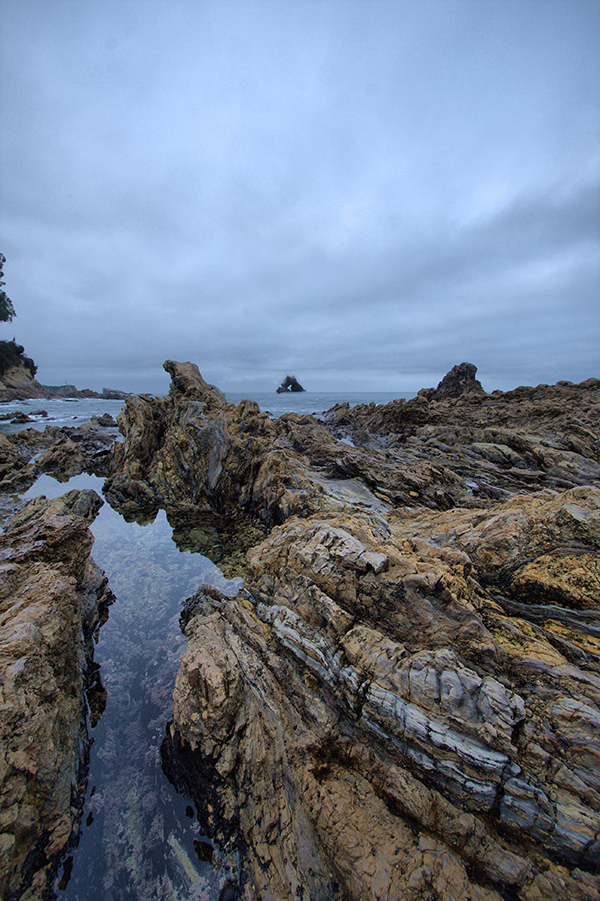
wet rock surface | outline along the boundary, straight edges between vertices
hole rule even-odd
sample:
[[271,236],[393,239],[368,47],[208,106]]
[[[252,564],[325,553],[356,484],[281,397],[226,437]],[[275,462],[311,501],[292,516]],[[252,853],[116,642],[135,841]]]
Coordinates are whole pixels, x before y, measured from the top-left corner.
[[600,749],[600,582],[598,578],[600,463],[597,427],[600,382],[484,393],[468,365],[414,399],[379,407],[336,407],[320,420],[289,414],[274,422],[250,402],[228,405],[190,367],[169,363],[174,385],[167,400],[130,399],[119,419],[125,442],[114,448],[107,495],[125,506],[140,497],[160,506],[175,502],[204,511],[242,511],[263,523],[269,534],[247,553],[244,593],[228,600],[201,593],[186,604],[186,645],[175,687],[170,757],[197,763],[196,787],[224,835],[236,833],[243,856],[243,897],[288,899],[477,898],[595,898],[599,897]]
[[37,899],[43,897],[56,865],[77,828],[79,784],[88,749],[85,693],[92,654],[92,636],[99,623],[100,610],[111,601],[104,575],[89,557],[93,540],[88,528],[103,502],[94,491],[72,491],[57,499],[36,498],[14,517],[0,538],[0,777],[0,890],[4,899]]
[[[105,497],[127,517],[142,520],[164,507],[175,531],[209,549],[214,560],[234,561],[230,575],[244,575],[244,589],[233,598],[202,587],[186,601],[181,619],[186,641],[173,696],[173,720],[162,750],[168,774],[193,798],[210,844],[238,848],[241,878],[221,890],[243,899],[510,899],[600,899],[600,584],[598,557],[600,538],[600,381],[484,393],[472,364],[460,364],[435,388],[381,407],[338,405],[320,418],[287,414],[274,421],[250,400],[234,406],[189,363],[166,362],[173,383],[168,398],[129,397],[117,420],[124,439],[104,455]],[[227,545],[211,525],[211,519],[244,523]],[[15,444],[1,448],[7,474],[15,464]],[[73,467],[84,465],[71,448],[57,448],[50,455],[72,454]]]
[[6,435],[0,432],[0,493],[4,494],[22,492],[31,486],[42,473],[52,474],[58,481],[67,481],[71,476],[84,472],[99,475],[105,474],[109,451],[117,436],[116,423],[110,415],[104,415],[76,428],[47,425],[43,431],[27,428],[14,434]]

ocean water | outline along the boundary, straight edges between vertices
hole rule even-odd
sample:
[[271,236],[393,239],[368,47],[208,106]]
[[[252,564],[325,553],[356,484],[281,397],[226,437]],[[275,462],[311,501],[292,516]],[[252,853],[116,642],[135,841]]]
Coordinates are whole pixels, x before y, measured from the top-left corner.
[[[14,401],[0,404],[0,415],[25,413],[31,421],[27,422],[13,422],[11,417],[0,421],[0,430],[8,435],[29,427],[43,432],[46,425],[78,427],[93,417],[109,413],[115,420],[125,401],[94,398],[79,399],[34,399]],[[244,399],[256,400],[263,412],[268,412],[276,418],[285,413],[295,412],[301,415],[311,414],[319,415],[340,403],[348,402],[352,406],[371,403],[386,404],[400,397],[408,399],[415,396],[415,392],[308,392],[278,394],[274,391],[245,394],[238,392],[224,392],[228,401],[237,404]]]
[[93,398],[83,399],[33,399],[13,401],[5,403],[0,403],[0,417],[9,414],[26,414],[31,421],[27,422],[13,422],[9,419],[0,419],[0,430],[6,434],[16,433],[26,428],[32,428],[42,432],[47,425],[62,427],[68,426],[77,427],[91,420],[92,416],[100,416],[109,413],[115,420],[125,401]]
[[[277,417],[285,413],[295,412],[301,415],[311,414],[319,415],[330,409],[337,404],[347,402],[352,406],[374,402],[379,405],[388,403],[401,397],[408,399],[415,396],[415,392],[396,393],[392,392],[312,392],[286,393],[278,394],[274,391],[251,394],[248,398],[257,402],[263,412],[268,412]],[[240,393],[226,393],[227,401],[237,404],[246,396]]]

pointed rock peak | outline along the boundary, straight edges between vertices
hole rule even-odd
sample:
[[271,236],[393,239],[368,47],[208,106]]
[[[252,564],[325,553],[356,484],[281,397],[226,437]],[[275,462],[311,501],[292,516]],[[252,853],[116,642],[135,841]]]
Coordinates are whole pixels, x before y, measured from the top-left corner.
[[177,400],[183,396],[190,400],[202,400],[211,406],[222,406],[227,404],[226,398],[220,390],[203,379],[196,364],[189,362],[179,362],[168,360],[162,366],[171,377],[170,396]]
[[477,394],[484,395],[485,393],[479,380],[475,378],[477,371],[477,367],[470,363],[464,362],[454,366],[450,372],[442,379],[433,393],[430,399],[437,401],[457,398],[467,394]]

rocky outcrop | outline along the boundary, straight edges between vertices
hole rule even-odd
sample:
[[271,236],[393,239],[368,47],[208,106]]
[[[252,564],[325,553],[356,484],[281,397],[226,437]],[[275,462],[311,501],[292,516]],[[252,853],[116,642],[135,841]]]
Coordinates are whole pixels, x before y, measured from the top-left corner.
[[16,515],[0,538],[0,798],[0,892],[7,901],[43,898],[54,869],[76,830],[80,808],[79,798],[87,747],[85,688],[92,652],[92,636],[98,624],[100,608],[111,600],[104,576],[89,557],[93,539],[88,527],[103,502],[93,491],[71,491],[56,500],[35,499]]
[[196,799],[207,829],[238,842],[245,876],[239,889],[244,899],[380,899],[384,898],[591,899],[600,897],[600,785],[598,778],[600,707],[600,592],[597,571],[600,529],[599,381],[484,393],[467,363],[436,389],[383,407],[339,405],[319,420],[290,414],[274,421],[248,400],[234,407],[189,364],[167,363],[173,384],[168,398],[130,397],[118,419],[124,440],[112,449],[106,496],[130,515],[152,506],[200,517],[212,512],[250,516],[270,531],[247,552],[244,591],[235,599],[201,591],[187,603],[183,622],[188,643],[174,691],[174,716],[164,754]]
[[440,382],[435,390],[428,389],[425,393],[429,400],[443,401],[457,399],[467,394],[484,395],[484,391],[479,380],[475,379],[477,367],[470,363],[464,362],[455,366]]
[[33,360],[24,355],[24,346],[16,344],[15,338],[11,341],[0,341],[0,386],[0,391],[25,388],[35,381],[34,377],[37,369]]
[[199,510],[213,510],[219,513],[247,513],[270,525],[297,511],[312,509],[312,496],[320,490],[307,476],[301,458],[280,438],[281,428],[252,401],[244,401],[237,406],[227,403],[221,392],[203,380],[195,364],[167,362],[164,367],[171,373],[172,383],[168,398],[153,398],[147,395],[128,398],[117,420],[125,440],[112,448],[111,474],[105,485],[104,493],[112,504],[126,513],[161,506],[187,505]]
[[42,472],[50,474],[60,481],[65,481],[72,476],[84,472],[104,476],[110,448],[117,438],[113,417],[102,417],[76,428],[48,426],[41,432],[31,428],[9,435],[0,434],[0,493],[7,493],[25,490],[32,485]]
[[[600,792],[597,774],[600,683],[598,676],[600,621],[596,566],[598,491],[580,489],[552,499],[552,518],[561,519],[575,505],[592,525],[584,544],[589,560],[580,564],[593,605],[580,615],[569,606],[528,605],[485,591],[471,557],[449,536],[440,545],[438,523],[420,514],[408,530],[406,522],[365,513],[289,520],[250,552],[246,594],[218,605],[205,597],[186,627],[187,646],[174,694],[174,730],[214,768],[213,787],[224,821],[241,832],[250,881],[260,898],[294,898],[301,885],[311,898],[421,898],[430,896],[475,898],[598,897]],[[505,567],[515,549],[501,528],[488,530],[488,574]],[[544,559],[562,562],[561,549],[544,544]],[[417,536],[420,526],[436,543]],[[547,511],[538,510],[538,521],[547,522]],[[511,516],[510,505],[498,514]]]
[[298,381],[295,376],[287,375],[283,382],[277,389],[277,393],[281,393],[294,392],[292,393],[304,392],[305,390]]
[[0,390],[17,389],[32,387],[35,389],[38,384],[33,376],[30,368],[23,362],[11,367],[3,374],[0,384]]
[[79,390],[73,385],[51,386],[42,385],[35,377],[37,370],[34,361],[24,355],[24,348],[12,342],[0,342],[0,363],[3,363],[0,384],[0,402],[6,402],[16,400],[42,398],[98,398],[116,400],[121,400],[128,396],[127,392],[104,388],[101,393],[88,389]]
[[391,491],[392,503],[411,503],[410,496],[418,503],[433,507],[456,506],[484,507],[515,494],[549,488],[560,491],[579,485],[600,485],[600,445],[596,428],[600,410],[600,380],[591,379],[578,385],[569,383],[552,386],[522,387],[506,393],[498,391],[487,394],[468,389],[457,399],[438,396],[437,389],[422,392],[411,401],[399,400],[385,406],[360,405],[350,409],[347,404],[335,407],[323,417],[335,436],[385,458],[388,467],[401,471],[407,467],[419,469],[429,467],[452,478],[451,483],[438,476],[414,486],[415,495]]
[[294,514],[307,515],[329,505],[353,499],[398,508],[421,505],[438,511],[458,506],[481,509],[519,493],[548,488],[559,491],[585,484],[600,485],[600,454],[596,426],[600,411],[600,392],[594,381],[580,385],[528,388],[488,395],[469,391],[458,401],[429,401],[423,394],[409,401],[399,400],[382,407],[338,405],[319,422],[312,417],[287,414],[274,421],[250,400],[236,406],[227,403],[217,388],[206,384],[194,364],[167,363],[173,380],[169,398],[129,397],[118,419],[124,441],[112,449],[111,475],[105,490],[111,502],[123,509],[181,503],[221,512],[248,513],[270,527]]

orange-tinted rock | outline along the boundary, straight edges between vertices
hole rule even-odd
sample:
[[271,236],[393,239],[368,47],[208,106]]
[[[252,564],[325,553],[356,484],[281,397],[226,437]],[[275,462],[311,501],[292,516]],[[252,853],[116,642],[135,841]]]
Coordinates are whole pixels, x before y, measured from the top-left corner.
[[57,500],[34,499],[14,518],[0,538],[0,837],[0,889],[3,898],[43,898],[50,875],[78,825],[76,801],[87,744],[84,691],[87,670],[92,654],[92,634],[98,622],[99,605],[108,601],[105,578],[89,557],[93,539],[87,527],[103,502],[93,491],[72,491]]

